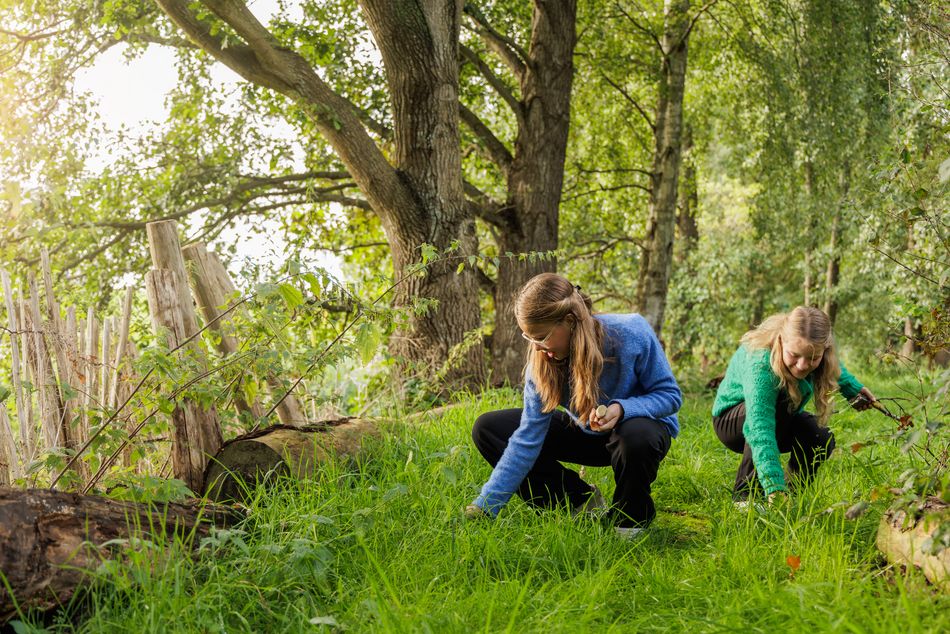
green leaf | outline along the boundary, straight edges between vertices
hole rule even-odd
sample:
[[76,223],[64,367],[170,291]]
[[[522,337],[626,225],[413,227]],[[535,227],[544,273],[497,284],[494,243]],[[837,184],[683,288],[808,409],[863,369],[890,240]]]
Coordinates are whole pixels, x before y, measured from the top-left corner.
[[427,243],[424,243],[420,246],[422,261],[423,264],[427,264],[438,256],[438,252],[434,246]]
[[[66,400],[70,400],[75,398],[78,396],[78,392],[74,389],[66,382],[60,382],[60,386],[63,398]],[[2,389],[0,389],[0,402],[4,401],[3,400]]]
[[8,386],[4,384],[0,384],[0,405],[10,396],[12,392]]
[[368,364],[373,359],[380,344],[381,336],[381,332],[374,322],[364,322],[357,332],[356,339],[356,346],[360,354],[361,360],[364,365]]
[[323,289],[318,278],[312,273],[308,272],[302,276],[303,280],[306,282],[311,293],[318,299],[322,296]]
[[279,293],[289,308],[293,309],[303,304],[305,302],[301,291],[291,284],[286,282],[280,284],[278,288]]
[[465,267],[465,262],[460,262],[456,270],[456,274],[461,274]]

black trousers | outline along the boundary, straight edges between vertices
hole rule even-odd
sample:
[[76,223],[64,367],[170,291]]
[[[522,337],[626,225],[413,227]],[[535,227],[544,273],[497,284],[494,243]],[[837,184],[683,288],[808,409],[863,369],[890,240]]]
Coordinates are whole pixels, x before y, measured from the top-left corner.
[[[576,472],[563,466],[561,461],[591,466],[609,466],[613,468],[616,486],[609,515],[619,526],[645,526],[656,516],[656,510],[651,495],[651,484],[655,481],[660,463],[670,449],[671,437],[665,424],[648,418],[632,418],[618,424],[609,434],[593,435],[581,431],[565,413],[555,410],[540,453],[534,465],[518,489],[518,495],[534,507],[549,508],[567,502],[572,506],[582,504],[592,492],[592,487],[584,482]],[[486,460],[494,467],[501,457],[511,436],[520,424],[522,408],[486,412],[475,421],[472,434],[475,445]]]
[[[776,440],[780,453],[790,453],[787,476],[790,484],[798,483],[805,484],[810,481],[821,464],[833,452],[835,445],[834,435],[828,428],[820,426],[816,416],[804,411],[797,413],[790,412],[787,394],[782,392],[776,401]],[[737,500],[745,499],[752,493],[763,494],[754,466],[750,447],[746,442],[742,431],[746,416],[745,403],[740,403],[713,418],[713,427],[720,441],[733,452],[742,454],[733,489],[733,498]]]

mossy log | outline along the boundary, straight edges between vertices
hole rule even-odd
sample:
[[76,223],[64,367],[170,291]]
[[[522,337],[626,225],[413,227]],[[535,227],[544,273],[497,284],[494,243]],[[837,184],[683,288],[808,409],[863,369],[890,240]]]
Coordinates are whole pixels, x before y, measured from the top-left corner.
[[207,497],[217,501],[244,501],[246,490],[262,480],[282,476],[304,479],[312,476],[319,465],[327,461],[330,456],[356,458],[362,454],[365,438],[379,436],[378,426],[373,420],[349,418],[301,426],[276,425],[241,436],[226,442],[207,466],[204,479],[204,490]]

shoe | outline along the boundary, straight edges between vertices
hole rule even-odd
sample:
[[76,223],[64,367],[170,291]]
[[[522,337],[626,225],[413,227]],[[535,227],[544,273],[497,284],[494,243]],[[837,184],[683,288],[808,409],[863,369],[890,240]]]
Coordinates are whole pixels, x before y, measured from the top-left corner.
[[766,512],[766,507],[762,504],[758,502],[753,503],[747,499],[742,500],[736,500],[732,503],[736,509],[740,511],[747,511],[750,509],[750,505],[758,513],[762,514]]
[[614,527],[617,535],[622,539],[631,541],[635,539],[645,531],[646,529],[642,527],[636,527],[632,526],[628,527],[619,527]]
[[597,486],[593,484],[591,493],[587,497],[583,503],[571,507],[571,513],[572,517],[576,517],[580,515],[588,515],[592,517],[599,517],[606,511],[607,505],[604,497]]

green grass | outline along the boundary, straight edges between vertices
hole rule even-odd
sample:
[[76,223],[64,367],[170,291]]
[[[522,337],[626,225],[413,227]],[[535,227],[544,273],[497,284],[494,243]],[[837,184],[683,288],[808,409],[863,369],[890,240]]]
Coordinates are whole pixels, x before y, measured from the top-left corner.
[[[950,599],[935,592],[919,573],[897,574],[885,566],[874,547],[875,531],[886,502],[875,502],[866,514],[853,522],[844,518],[845,503],[866,499],[872,487],[891,480],[905,468],[905,458],[895,447],[877,446],[852,454],[847,447],[889,428],[889,421],[876,413],[840,412],[831,421],[839,447],[810,489],[795,497],[786,511],[739,512],[731,504],[729,490],[739,458],[718,444],[709,421],[710,394],[691,396],[681,414],[682,431],[662,465],[653,493],[661,513],[642,540],[628,544],[591,520],[572,520],[565,511],[534,512],[516,498],[496,521],[464,522],[460,509],[473,498],[490,471],[471,443],[469,432],[474,418],[482,411],[518,404],[518,395],[498,391],[470,401],[434,422],[395,426],[358,469],[341,464],[328,466],[315,481],[288,483],[258,494],[247,522],[235,530],[218,533],[198,557],[139,550],[99,572],[99,584],[51,629],[96,632],[270,632],[343,631],[498,632],[764,631],[925,632],[950,631]],[[609,495],[613,487],[609,468],[587,468],[587,477]],[[792,575],[786,557],[800,555],[801,567]]]

